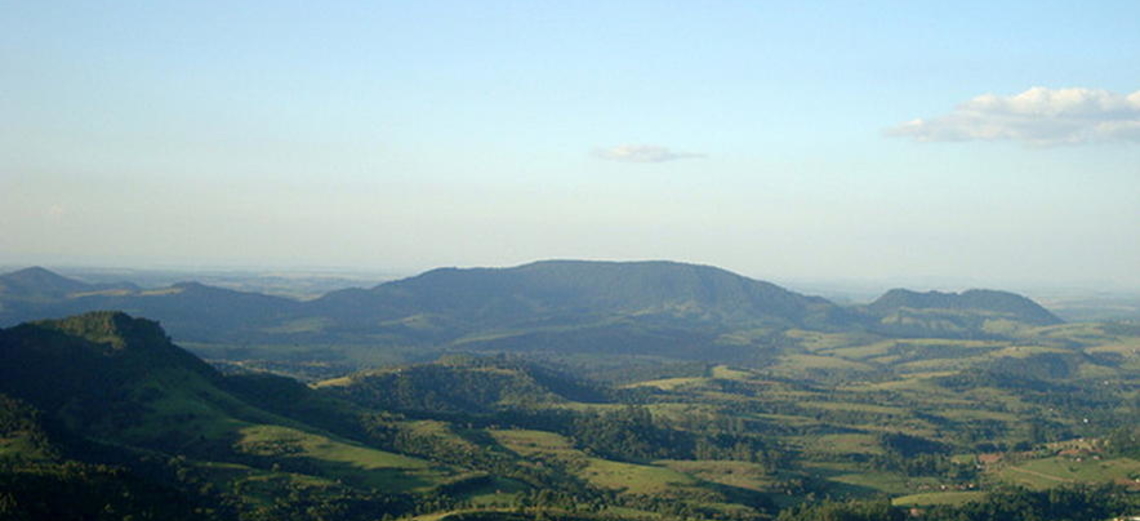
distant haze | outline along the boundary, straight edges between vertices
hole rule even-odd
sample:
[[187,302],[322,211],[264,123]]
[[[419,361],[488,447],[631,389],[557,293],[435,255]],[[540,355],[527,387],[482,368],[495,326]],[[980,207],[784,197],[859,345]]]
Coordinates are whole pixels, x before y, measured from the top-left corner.
[[666,259],[719,266],[748,276],[782,283],[931,281],[926,287],[1082,287],[1140,290],[1140,40],[1138,2],[872,2],[850,3],[464,2],[289,4],[254,2],[4,2],[0,23],[0,264],[165,268],[337,268],[408,275],[438,266],[511,266],[542,259]]

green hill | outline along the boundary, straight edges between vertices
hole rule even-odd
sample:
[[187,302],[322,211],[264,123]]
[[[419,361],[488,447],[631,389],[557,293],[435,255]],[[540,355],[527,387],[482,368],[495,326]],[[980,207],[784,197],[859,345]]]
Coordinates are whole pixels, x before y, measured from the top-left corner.
[[598,402],[606,399],[605,393],[596,387],[568,376],[521,360],[497,357],[451,356],[436,362],[361,372],[318,384],[318,388],[371,408],[412,412],[453,413],[486,413],[512,408],[533,408],[571,402]]

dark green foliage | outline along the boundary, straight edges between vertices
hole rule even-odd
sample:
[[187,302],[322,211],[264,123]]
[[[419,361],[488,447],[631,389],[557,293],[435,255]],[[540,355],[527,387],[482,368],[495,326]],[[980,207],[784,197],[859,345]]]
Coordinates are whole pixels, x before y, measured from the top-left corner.
[[52,463],[13,463],[0,461],[0,519],[15,521],[52,520],[95,520],[118,521],[127,519],[142,520],[203,520],[218,519],[217,513],[207,502],[166,485],[142,478],[122,468],[85,464],[71,461],[60,464]]
[[888,499],[874,501],[858,501],[854,500],[845,502],[825,501],[818,503],[807,503],[780,512],[777,521],[903,521],[907,515],[900,509],[893,507]]
[[[748,462],[761,464],[770,471],[784,466],[789,462],[788,457],[792,454],[787,449],[780,447],[774,442],[752,435],[741,435],[722,432],[697,436],[692,443],[691,454],[685,454],[690,458],[700,460],[719,460]],[[683,449],[683,444],[678,450]]]
[[360,421],[361,412],[350,404],[326,393],[320,393],[294,379],[265,373],[227,375],[219,383],[219,387],[250,404],[267,411],[333,432],[349,438],[358,439],[363,437],[364,433]]
[[928,439],[897,432],[892,433],[883,433],[878,436],[878,442],[888,454],[894,454],[904,458],[909,458],[924,454],[943,454],[949,452],[949,448],[943,444]]
[[[1107,486],[1093,487],[1078,486],[1053,489],[1046,491],[1033,491],[1017,488],[1004,488],[992,492],[983,500],[958,506],[942,505],[919,510],[919,518],[928,521],[1103,521],[1117,516],[1133,514],[1140,505],[1138,498],[1119,487]],[[907,518],[907,512],[884,499],[875,501],[852,500],[843,502],[831,501],[804,504],[781,512],[777,521],[901,521]]]
[[540,366],[505,357],[481,357],[464,356],[446,358],[437,363],[407,366],[396,369],[368,372],[351,375],[349,384],[329,387],[328,392],[345,398],[366,407],[412,412],[447,413],[488,413],[508,408],[523,409],[569,401],[601,401],[605,399],[604,393],[593,386]]
[[628,406],[620,410],[594,415],[580,415],[573,424],[573,437],[578,445],[591,452],[611,459],[629,461],[640,461],[664,458],[688,457],[692,452],[693,441],[691,435],[656,426],[648,409],[636,406]]
[[283,485],[283,490],[274,491],[271,503],[239,514],[240,521],[376,521],[384,517],[402,516],[417,512],[417,507],[436,509],[444,509],[453,506],[454,502],[447,498],[426,498],[418,500],[410,496],[385,494],[374,491],[359,491],[344,487],[315,487],[290,482]]
[[979,476],[975,465],[968,463],[956,463],[948,457],[942,454],[921,454],[910,457],[903,457],[894,452],[881,456],[870,456],[868,464],[873,468],[881,470],[894,471],[910,477],[937,477],[949,482],[963,483],[975,480]]
[[40,412],[35,408],[20,400],[0,394],[0,439],[8,438],[26,440],[31,450],[28,454],[9,454],[8,458],[50,458],[56,455],[48,436],[41,423]]
[[1103,446],[1106,452],[1112,455],[1128,457],[1135,459],[1140,459],[1140,427],[1134,426],[1124,426],[1113,430],[1103,439]]
[[942,506],[932,507],[923,514],[923,519],[931,521],[1101,521],[1124,515],[1134,515],[1140,507],[1140,500],[1133,494],[1127,493],[1123,488],[1112,486],[1073,486],[1041,491],[1033,491],[1017,488],[1007,488],[993,491],[982,501],[969,503],[959,506]]

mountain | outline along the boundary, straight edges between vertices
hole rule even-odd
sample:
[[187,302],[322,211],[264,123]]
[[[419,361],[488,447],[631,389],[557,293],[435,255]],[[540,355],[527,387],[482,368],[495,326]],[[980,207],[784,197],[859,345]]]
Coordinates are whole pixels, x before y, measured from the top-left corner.
[[322,316],[349,319],[356,322],[395,321],[418,317],[463,329],[477,329],[590,323],[615,316],[667,317],[671,320],[710,323],[764,323],[770,325],[832,327],[845,316],[841,309],[822,298],[800,295],[770,283],[754,280],[714,267],[658,261],[640,262],[545,261],[512,268],[436,269],[412,278],[382,284],[369,290],[348,290],[333,292],[313,302],[309,309]]
[[64,298],[70,294],[93,290],[94,286],[80,281],[61,276],[41,267],[32,267],[13,272],[0,275],[0,298],[13,300],[40,301]]

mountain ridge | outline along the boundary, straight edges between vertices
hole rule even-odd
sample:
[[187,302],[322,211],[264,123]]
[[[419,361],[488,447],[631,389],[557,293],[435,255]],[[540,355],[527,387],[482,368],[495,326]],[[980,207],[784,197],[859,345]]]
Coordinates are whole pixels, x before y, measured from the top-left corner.
[[610,314],[619,313],[655,314],[662,313],[693,317],[706,313],[709,317],[735,320],[760,316],[792,325],[809,318],[811,314],[837,310],[836,306],[823,298],[800,295],[770,283],[752,279],[715,267],[659,261],[617,262],[556,260],[536,262],[508,268],[440,268],[412,277],[381,284],[367,290],[341,290],[316,300],[312,305],[325,315],[373,310],[360,318],[392,319],[403,313],[451,314],[467,320],[488,320],[500,323],[509,323],[521,317],[539,318],[560,313]]
[[[155,318],[180,341],[222,345],[281,344],[367,345],[380,350],[391,348],[472,349],[483,351],[529,351],[543,344],[564,351],[652,354],[657,350],[690,359],[702,357],[720,335],[738,329],[802,329],[818,331],[869,331],[892,335],[935,335],[949,338],[999,336],[1012,328],[1060,323],[1054,315],[1022,295],[988,290],[971,290],[959,295],[894,289],[867,306],[844,306],[712,266],[665,261],[612,261],[544,260],[507,268],[441,268],[371,287],[332,291],[315,300],[305,301],[216,287],[186,280],[160,289],[100,291],[94,286],[37,267],[0,276],[2,280],[46,280],[54,290],[36,292],[35,285],[9,284],[9,291],[0,293],[0,325],[109,309]],[[746,346],[734,349],[732,357],[749,356]]]

